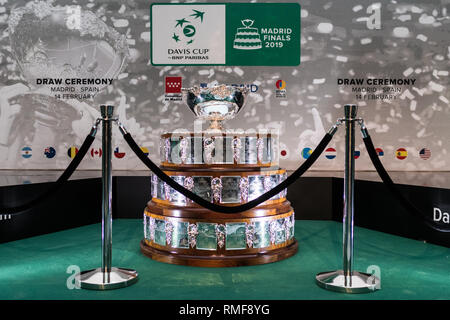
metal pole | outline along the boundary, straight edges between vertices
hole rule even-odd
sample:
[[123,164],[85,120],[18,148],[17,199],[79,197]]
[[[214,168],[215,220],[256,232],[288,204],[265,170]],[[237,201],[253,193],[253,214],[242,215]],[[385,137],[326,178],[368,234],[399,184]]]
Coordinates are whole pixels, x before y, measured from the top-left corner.
[[[104,277],[110,277],[112,258],[112,171],[111,169],[112,165],[111,161],[112,151],[111,142],[112,134],[111,127],[112,125],[111,120],[114,108],[113,106],[107,106],[101,105],[101,114],[103,119],[102,152],[102,269]],[[103,282],[107,282],[111,279],[107,278]]]
[[355,140],[355,126],[357,111],[357,105],[344,105],[346,130],[345,149],[345,160],[344,189],[343,196],[344,200],[343,221],[343,270],[323,272],[316,275],[316,282],[319,286],[329,290],[348,293],[361,293],[372,292],[380,288],[380,280],[376,276],[369,274],[356,271],[353,271],[354,241],[354,188],[355,166],[354,160]]
[[102,267],[95,269],[81,272],[76,278],[76,282],[83,288],[88,289],[103,290],[114,289],[128,286],[136,282],[138,278],[138,274],[135,270],[129,269],[112,267],[112,164],[111,160],[112,156],[112,122],[118,120],[113,118],[114,106],[101,105],[102,137],[102,235]]
[[355,133],[355,121],[357,110],[357,105],[345,105],[345,123],[346,129],[345,152],[345,162],[344,185],[344,201],[343,224],[343,267],[345,279],[345,286],[352,286],[353,251],[353,237],[354,215],[354,178],[355,172],[354,161],[355,139],[354,135]]

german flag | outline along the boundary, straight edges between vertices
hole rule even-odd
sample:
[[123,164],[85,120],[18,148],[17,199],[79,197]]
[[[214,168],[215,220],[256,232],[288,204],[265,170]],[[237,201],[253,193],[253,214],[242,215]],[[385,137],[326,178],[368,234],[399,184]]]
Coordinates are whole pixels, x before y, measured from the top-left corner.
[[397,159],[401,160],[405,160],[403,159],[407,158],[408,153],[406,149],[404,148],[400,148],[396,150],[396,155]]
[[68,153],[69,158],[73,159],[77,153],[78,152],[78,148],[77,148],[74,146],[70,147],[67,151],[67,155]]

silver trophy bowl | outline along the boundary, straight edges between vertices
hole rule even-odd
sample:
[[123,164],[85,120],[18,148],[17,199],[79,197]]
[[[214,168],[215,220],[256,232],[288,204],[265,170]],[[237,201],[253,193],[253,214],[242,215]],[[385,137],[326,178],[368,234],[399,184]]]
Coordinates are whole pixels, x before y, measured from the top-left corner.
[[244,107],[249,90],[245,87],[238,87],[223,85],[219,85],[217,86],[201,88],[195,86],[191,88],[183,88],[182,90],[185,95],[186,102],[191,111],[195,114],[198,119],[211,121],[209,129],[217,129],[222,130],[224,121],[234,118]]

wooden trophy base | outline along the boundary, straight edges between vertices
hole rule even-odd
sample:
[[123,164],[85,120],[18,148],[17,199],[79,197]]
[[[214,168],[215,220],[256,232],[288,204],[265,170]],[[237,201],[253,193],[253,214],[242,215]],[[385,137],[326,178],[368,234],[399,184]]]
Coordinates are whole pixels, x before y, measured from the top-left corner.
[[252,254],[247,254],[231,256],[226,255],[208,256],[201,256],[180,254],[159,250],[148,245],[145,240],[142,240],[140,244],[141,252],[148,257],[154,260],[161,262],[173,264],[182,265],[201,267],[233,267],[257,265],[275,262],[291,257],[298,251],[298,242],[294,239],[292,243],[285,247],[265,252],[261,252]]

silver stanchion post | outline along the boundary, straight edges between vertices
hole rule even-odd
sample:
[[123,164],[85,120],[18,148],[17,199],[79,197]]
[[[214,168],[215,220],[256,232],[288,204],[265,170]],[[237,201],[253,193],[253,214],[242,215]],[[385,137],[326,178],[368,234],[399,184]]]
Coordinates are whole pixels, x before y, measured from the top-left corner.
[[111,142],[112,136],[112,122],[117,120],[113,116],[114,106],[101,105],[102,137],[102,264],[101,268],[84,271],[77,275],[76,280],[81,288],[87,289],[102,290],[114,289],[128,286],[134,283],[138,280],[138,274],[135,270],[129,269],[112,267],[112,165],[111,161],[112,153],[112,146]]
[[354,183],[355,169],[354,165],[355,133],[355,123],[359,120],[356,119],[357,109],[357,105],[345,105],[345,118],[346,132],[345,155],[344,195],[343,228],[343,270],[323,272],[316,275],[316,283],[321,287],[330,290],[347,293],[363,293],[375,291],[380,288],[380,279],[373,275],[356,271],[353,270],[354,228]]

